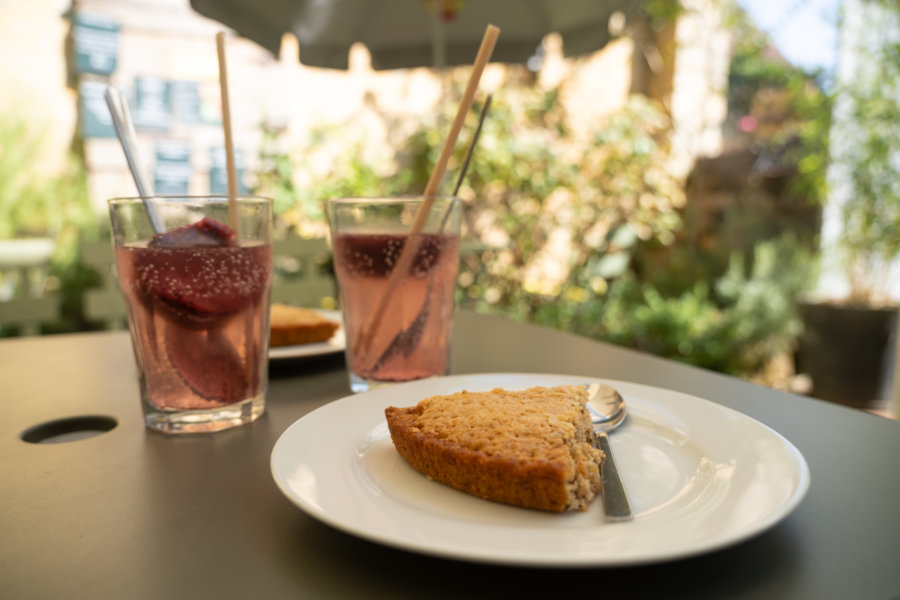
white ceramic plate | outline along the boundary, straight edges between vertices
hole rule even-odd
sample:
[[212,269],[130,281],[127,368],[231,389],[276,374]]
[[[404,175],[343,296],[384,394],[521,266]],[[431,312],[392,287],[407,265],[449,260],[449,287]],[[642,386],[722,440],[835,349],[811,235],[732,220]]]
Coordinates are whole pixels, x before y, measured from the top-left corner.
[[[268,356],[270,360],[288,359],[324,355],[341,352],[345,350],[346,341],[343,326],[340,326],[332,338],[324,342],[286,346],[272,347],[269,348]],[[342,315],[340,311],[319,310],[317,311],[329,318],[342,324]]]
[[[271,468],[276,484],[291,501],[314,517],[341,530],[383,544],[425,554],[486,563],[543,566],[613,566],[657,562],[704,553],[734,544],[768,529],[789,514],[803,498],[809,485],[809,470],[800,452],[778,433],[742,414],[694,396],[633,383],[557,375],[523,374],[479,374],[430,379],[381,388],[332,402],[299,419],[285,431],[272,449]],[[632,522],[605,523],[599,498],[584,512],[560,514],[524,509],[478,499],[430,480],[411,468],[392,447],[383,412],[388,405],[409,406],[430,395],[504,387],[508,389],[599,381],[616,387],[627,402],[629,418],[610,438],[616,461],[636,515]]]

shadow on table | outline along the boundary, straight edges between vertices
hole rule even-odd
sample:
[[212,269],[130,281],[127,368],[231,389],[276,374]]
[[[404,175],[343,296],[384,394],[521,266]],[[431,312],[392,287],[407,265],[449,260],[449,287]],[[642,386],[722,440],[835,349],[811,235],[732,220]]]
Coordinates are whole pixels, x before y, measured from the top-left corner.
[[344,352],[323,355],[291,358],[285,358],[269,361],[269,373],[270,379],[277,379],[283,377],[297,377],[316,374],[344,368]]
[[475,564],[440,559],[385,547],[345,534],[300,513],[292,527],[294,551],[285,552],[285,556],[303,555],[303,563],[316,572],[311,577],[319,581],[328,581],[333,587],[321,592],[345,598],[371,582],[370,590],[386,590],[386,597],[468,598],[531,597],[681,598],[735,598],[764,593],[765,588],[786,589],[783,580],[791,578],[798,568],[796,552],[784,524],[736,546],[701,556],[654,565],[596,569],[565,569],[523,568]]

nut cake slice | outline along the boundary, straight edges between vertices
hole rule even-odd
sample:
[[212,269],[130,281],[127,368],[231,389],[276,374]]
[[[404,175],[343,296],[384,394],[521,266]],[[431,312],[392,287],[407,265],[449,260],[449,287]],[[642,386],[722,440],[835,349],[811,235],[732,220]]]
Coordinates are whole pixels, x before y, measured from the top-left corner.
[[399,453],[410,465],[430,478],[482,498],[514,505],[551,511],[585,510],[601,487],[599,467],[604,457],[603,452],[595,448],[596,441],[586,406],[587,394],[582,386],[536,387],[521,391],[510,391],[498,388],[488,392],[464,392],[426,398],[413,407],[388,407],[385,412],[393,443]]

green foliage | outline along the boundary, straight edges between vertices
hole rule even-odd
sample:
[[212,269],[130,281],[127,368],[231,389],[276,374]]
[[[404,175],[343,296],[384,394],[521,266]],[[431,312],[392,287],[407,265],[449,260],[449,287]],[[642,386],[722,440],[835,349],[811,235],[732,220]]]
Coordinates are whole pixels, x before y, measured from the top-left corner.
[[53,238],[56,243],[56,250],[51,264],[48,290],[59,294],[62,307],[61,321],[50,326],[51,332],[80,330],[85,325],[81,316],[81,296],[86,288],[96,283],[96,275],[80,266],[77,253],[79,237],[97,239],[97,222],[87,196],[86,173],[81,160],[73,155],[68,155],[65,167],[57,174],[48,173],[44,155],[44,136],[33,122],[12,113],[0,116],[0,238],[43,237]]
[[264,122],[261,127],[262,137],[259,160],[261,166],[255,174],[256,178],[253,193],[273,199],[273,210],[276,215],[280,215],[294,208],[300,198],[300,193],[292,178],[295,167],[288,152],[279,147],[279,132],[268,127]]
[[745,16],[736,14],[732,18],[732,30],[734,34],[735,44],[728,75],[728,110],[731,115],[746,115],[751,113],[754,100],[761,89],[768,88],[785,88],[797,74],[797,70],[781,60],[775,59],[771,54],[771,41],[746,20]]
[[0,119],[0,239],[41,236],[56,238],[76,230],[91,227],[92,221],[86,193],[85,173],[80,161],[70,156],[66,166],[59,175],[48,174],[45,163],[43,134],[35,130],[35,124],[14,114],[5,114]]
[[[630,269],[612,282],[607,290],[594,291],[589,288],[569,288],[554,301],[542,304],[536,312],[536,322],[705,368],[740,376],[747,376],[760,371],[772,356],[791,351],[801,330],[795,300],[799,293],[808,289],[814,274],[809,252],[790,235],[757,244],[751,256],[734,252],[723,274],[708,280],[701,277],[702,265],[715,264],[691,248],[684,247],[667,255],[667,261],[656,264],[656,271],[640,276]],[[687,271],[692,272],[694,277],[678,277]]]
[[[684,204],[683,182],[667,169],[671,128],[667,117],[658,105],[638,95],[588,132],[572,132],[556,89],[546,90],[509,80],[495,99],[460,194],[464,204],[464,248],[457,291],[458,306],[549,326],[736,375],[751,375],[773,354],[789,349],[799,331],[792,298],[807,284],[809,259],[794,240],[775,240],[756,246],[735,215],[734,229],[721,234],[741,239],[741,245],[717,245],[705,253],[683,238],[680,207]],[[393,161],[369,160],[362,153],[363,144],[349,130],[331,129],[320,141],[340,141],[344,149],[333,154],[311,145],[293,169],[292,179],[316,183],[304,186],[279,178],[295,199],[318,203],[328,196],[421,192],[431,174],[451,116],[448,112],[414,130],[401,144]],[[444,192],[454,181],[481,106],[475,106],[465,125],[457,151],[450,162]],[[734,247],[751,247],[750,253],[732,252]]]
[[384,159],[374,159],[366,153],[367,141],[359,137],[353,123],[342,125],[324,125],[311,131],[308,140],[300,151],[282,148],[278,133],[263,126],[263,141],[260,154],[261,169],[256,173],[256,183],[253,188],[253,193],[274,198],[277,233],[291,230],[303,236],[323,236],[326,219],[325,202],[329,198],[389,195],[403,192],[404,181],[387,171],[392,163]]
[[732,255],[727,271],[711,287],[704,281],[696,281],[680,294],[664,295],[650,282],[639,283],[631,278],[625,278],[614,285],[601,318],[602,329],[598,337],[694,365],[736,375],[745,375],[760,370],[769,357],[791,350],[801,328],[794,301],[797,294],[808,287],[811,275],[809,258],[791,238],[758,243],[750,260],[738,253]]
[[[638,240],[654,238],[669,242],[680,223],[678,208],[685,201],[681,181],[667,172],[669,121],[660,108],[643,97],[633,96],[624,110],[599,123],[596,130],[576,138],[568,129],[566,116],[557,99],[559,91],[510,86],[494,101],[460,194],[465,204],[465,237],[483,250],[465,254],[461,266],[459,304],[479,310],[500,311],[528,321],[539,318],[543,306],[573,286],[605,287],[607,279],[618,275],[628,262],[628,248]],[[411,137],[400,151],[403,157],[428,157],[434,142],[424,130]],[[410,181],[423,187],[432,169],[431,160],[407,159],[404,167],[411,172]],[[459,161],[450,164],[454,176]]]
[[644,0],[640,4],[640,10],[649,18],[656,28],[660,28],[667,25],[674,23],[680,15],[684,14],[685,10],[682,2],[669,0]]
[[[746,142],[756,147],[759,153],[777,157],[781,164],[797,171],[791,182],[792,192],[814,204],[823,204],[827,194],[826,178],[829,161],[829,136],[834,96],[826,90],[830,84],[827,74],[820,70],[809,72],[788,63],[777,54],[770,39],[749,22],[745,14],[738,11],[732,14],[729,21],[735,42],[728,75],[728,115],[727,126],[733,136],[745,136]],[[748,125],[740,125],[742,119],[750,119]]]
[[827,175],[830,159],[830,136],[834,103],[834,97],[805,78],[794,78],[787,87],[791,100],[791,108],[796,117],[791,133],[796,143],[788,146],[784,158],[787,163],[795,166],[796,174],[792,182],[792,190],[802,197],[808,198],[810,202],[820,204],[824,202],[828,194]]
[[840,244],[847,251],[852,301],[863,303],[877,302],[886,294],[887,276],[890,265],[900,254],[900,179],[898,175],[900,160],[900,42],[896,42],[896,32],[900,25],[900,4],[885,0],[875,0],[865,3],[869,22],[865,37],[857,46],[859,67],[854,73],[852,79],[842,84],[837,91],[839,106],[849,108],[841,124],[841,145],[836,146],[835,159],[848,177],[851,190],[842,201],[843,234]]

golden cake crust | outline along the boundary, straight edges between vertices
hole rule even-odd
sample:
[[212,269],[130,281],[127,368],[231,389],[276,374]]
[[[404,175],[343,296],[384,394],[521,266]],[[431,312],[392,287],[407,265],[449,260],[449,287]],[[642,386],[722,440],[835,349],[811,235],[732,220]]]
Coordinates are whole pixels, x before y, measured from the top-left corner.
[[427,398],[414,407],[389,407],[385,412],[393,443],[398,452],[411,466],[434,480],[482,498],[514,505],[551,511],[584,510],[600,488],[599,467],[604,454],[593,446],[595,441],[585,405],[586,395],[581,386],[561,386],[554,388],[537,387],[522,391],[495,390],[480,393],[462,392],[450,395]]
[[287,305],[279,303],[273,303],[270,308],[270,346],[273,347],[323,342],[333,337],[339,327],[339,323],[335,322],[319,312],[312,309]]

